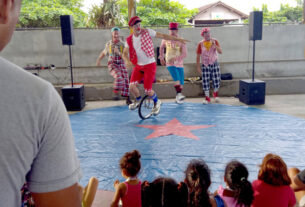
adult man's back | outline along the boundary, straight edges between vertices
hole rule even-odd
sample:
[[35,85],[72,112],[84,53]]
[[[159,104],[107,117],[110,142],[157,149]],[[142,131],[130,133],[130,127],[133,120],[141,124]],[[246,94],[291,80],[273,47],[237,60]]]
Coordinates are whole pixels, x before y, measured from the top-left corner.
[[[69,120],[64,106],[59,96],[51,84],[26,72],[17,66],[0,57],[0,166],[0,194],[1,206],[21,206],[21,199],[20,190],[24,183],[27,182],[30,190],[33,194],[36,206],[81,207],[80,194],[77,185],[81,175],[79,162],[76,155],[74,143]],[[0,0],[0,52],[6,46],[11,38],[13,32],[17,21],[21,3],[21,0]]]
[[0,148],[0,180],[1,188],[0,197],[2,201],[6,201],[4,206],[20,206],[20,197],[19,192],[26,179],[32,192],[49,192],[68,187],[77,182],[80,174],[79,163],[76,157],[73,138],[67,114],[62,118],[66,111],[57,93],[51,85],[29,73],[24,71],[5,60],[0,58],[1,73],[0,80],[0,112],[1,116],[0,125],[0,139],[1,143]]

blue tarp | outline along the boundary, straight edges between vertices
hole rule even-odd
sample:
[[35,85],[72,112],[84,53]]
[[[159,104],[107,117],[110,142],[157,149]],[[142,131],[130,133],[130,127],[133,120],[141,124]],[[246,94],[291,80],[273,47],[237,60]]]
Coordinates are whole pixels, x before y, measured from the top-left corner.
[[[138,117],[137,111],[129,111],[127,106],[119,106],[92,110],[70,115],[70,118],[83,173],[81,184],[85,185],[92,175],[99,179],[99,189],[114,191],[113,182],[117,179],[123,181],[119,167],[119,160],[125,152],[135,149],[139,150],[142,155],[141,159],[142,167],[138,177],[142,180],[152,180],[159,176],[169,176],[174,178],[178,181],[184,180],[184,170],[191,159],[203,158],[211,168],[212,178],[212,185],[210,189],[212,192],[217,189],[218,185],[223,184],[223,174],[226,163],[233,159],[237,159],[246,165],[250,174],[249,180],[252,181],[257,178],[258,166],[266,153],[274,153],[280,155],[289,167],[305,168],[304,154],[305,150],[305,120],[303,119],[246,106],[234,106],[218,104],[205,105],[193,103],[186,103],[179,105],[172,103],[164,103],[160,115],[143,121]],[[157,130],[136,125],[155,125],[159,127],[166,126],[175,119],[182,125],[188,127],[202,125],[211,127],[189,130],[197,139],[192,139],[185,136],[169,135],[148,139],[144,139]]]

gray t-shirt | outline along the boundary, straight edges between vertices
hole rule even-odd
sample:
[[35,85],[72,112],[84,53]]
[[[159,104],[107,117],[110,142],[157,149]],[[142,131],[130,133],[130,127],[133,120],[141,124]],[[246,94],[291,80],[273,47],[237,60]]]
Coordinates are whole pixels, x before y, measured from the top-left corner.
[[81,173],[79,161],[76,153],[74,141],[68,116],[65,108],[59,95],[51,84],[27,72],[15,65],[0,57],[0,164],[0,196],[1,206],[13,206],[17,207],[21,206],[21,201],[20,190],[25,182],[28,182],[30,191],[40,193],[60,190],[70,186],[78,182],[81,177]]
[[297,177],[298,175],[299,180],[301,180],[305,185],[305,170],[304,170],[299,173],[298,173]]

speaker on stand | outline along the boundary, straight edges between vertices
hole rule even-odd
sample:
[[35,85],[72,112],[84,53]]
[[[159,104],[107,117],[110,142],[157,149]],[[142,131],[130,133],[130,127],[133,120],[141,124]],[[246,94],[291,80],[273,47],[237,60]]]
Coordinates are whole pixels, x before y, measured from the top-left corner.
[[85,105],[84,85],[82,84],[74,85],[73,76],[72,54],[71,47],[75,43],[74,39],[73,20],[73,16],[69,15],[61,15],[60,18],[61,27],[62,43],[64,45],[68,45],[69,47],[70,72],[71,74],[71,85],[65,86],[62,89],[62,97],[67,110],[70,111],[79,111],[83,109]]
[[264,81],[258,80],[254,78],[255,74],[255,41],[258,40],[262,40],[262,31],[263,13],[260,11],[254,11],[250,13],[249,22],[249,40],[253,40],[253,51],[252,72],[252,80],[240,80],[239,85],[239,101],[245,103],[249,105],[255,105],[264,104],[265,102],[265,94],[266,84]]

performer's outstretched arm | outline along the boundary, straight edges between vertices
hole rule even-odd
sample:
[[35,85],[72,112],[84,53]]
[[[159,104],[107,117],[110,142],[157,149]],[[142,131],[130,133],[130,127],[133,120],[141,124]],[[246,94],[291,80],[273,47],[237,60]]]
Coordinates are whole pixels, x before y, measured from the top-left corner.
[[189,42],[191,41],[181,38],[170,35],[157,32],[156,31],[156,36],[154,37],[167,40],[174,40],[184,43]]

